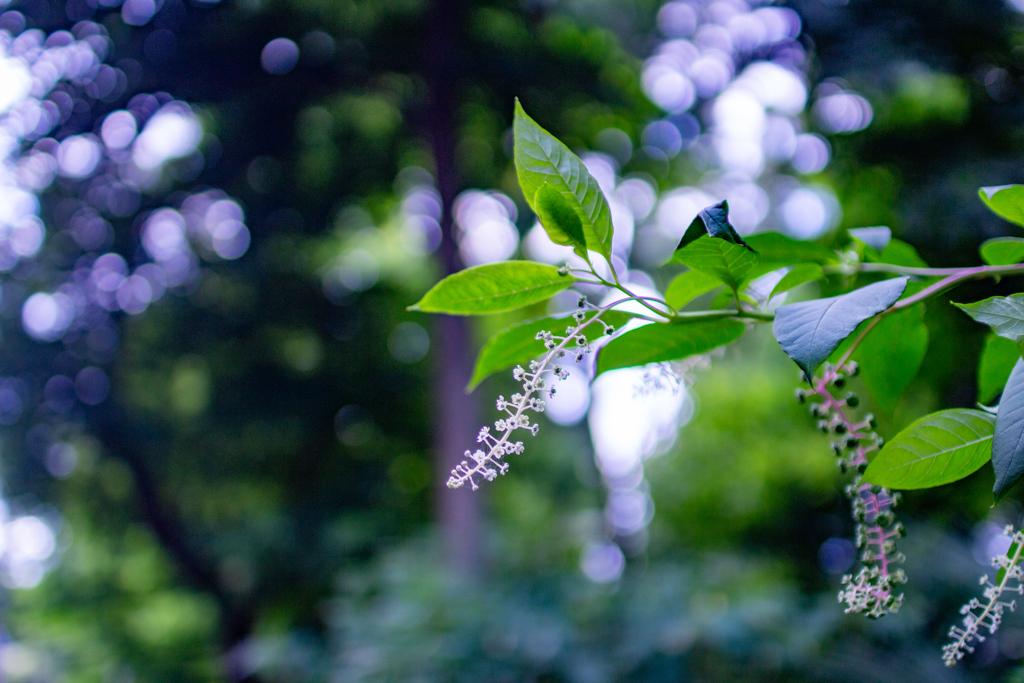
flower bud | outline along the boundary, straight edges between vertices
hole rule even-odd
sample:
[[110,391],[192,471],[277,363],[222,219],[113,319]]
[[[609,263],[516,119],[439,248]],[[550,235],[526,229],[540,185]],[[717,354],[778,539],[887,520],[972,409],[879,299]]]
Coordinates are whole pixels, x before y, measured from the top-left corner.
[[844,387],[845,383],[845,378],[842,374],[838,374],[832,379],[832,384],[838,388]]
[[806,392],[801,388],[797,388],[795,392],[796,400],[801,404],[805,403],[806,399]]

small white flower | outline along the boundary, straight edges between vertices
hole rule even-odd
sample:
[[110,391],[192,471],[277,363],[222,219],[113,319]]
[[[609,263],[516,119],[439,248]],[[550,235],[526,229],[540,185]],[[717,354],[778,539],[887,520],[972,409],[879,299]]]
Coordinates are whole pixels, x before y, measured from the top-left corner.
[[967,653],[974,652],[974,643],[983,642],[986,637],[979,632],[985,628],[989,635],[995,633],[1001,623],[1005,610],[1014,611],[1016,607],[1016,600],[1006,601],[1001,599],[1005,592],[1024,594],[1024,587],[1021,583],[1021,570],[1020,566],[1024,549],[1024,532],[1014,532],[1012,525],[1008,525],[1003,532],[1011,538],[1012,557],[1008,554],[994,557],[991,564],[1001,571],[997,575],[998,583],[993,583],[988,575],[981,576],[978,583],[985,587],[983,594],[986,600],[984,604],[977,598],[973,598],[959,610],[963,616],[962,627],[954,625],[947,635],[955,640],[943,647],[943,659],[947,666],[953,666]]

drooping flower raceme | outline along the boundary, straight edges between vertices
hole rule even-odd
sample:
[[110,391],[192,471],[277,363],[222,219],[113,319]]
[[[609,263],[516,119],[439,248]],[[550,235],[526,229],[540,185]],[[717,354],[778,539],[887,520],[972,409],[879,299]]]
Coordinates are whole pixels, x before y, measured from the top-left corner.
[[1020,565],[1024,551],[1024,532],[1014,530],[1009,524],[1003,532],[1012,539],[1008,553],[992,558],[992,565],[998,569],[995,584],[987,574],[980,577],[979,584],[984,586],[983,595],[985,603],[974,597],[961,608],[962,626],[952,626],[948,634],[954,641],[943,647],[943,658],[947,666],[953,666],[966,654],[974,651],[974,643],[984,642],[986,636],[981,633],[984,628],[991,636],[998,628],[1006,609],[1015,611],[1016,600],[1007,601],[1002,598],[1004,593],[1024,594],[1024,586],[1021,582],[1024,575]]
[[449,488],[459,488],[468,483],[474,491],[478,489],[477,477],[490,481],[507,472],[509,465],[503,459],[505,455],[522,453],[524,449],[523,441],[512,441],[511,436],[520,428],[537,435],[538,425],[530,421],[528,411],[543,412],[545,403],[534,395],[546,393],[550,396],[556,392],[554,387],[548,388],[549,375],[563,381],[568,375],[568,371],[553,362],[569,354],[578,362],[593,349],[583,331],[595,322],[601,322],[604,334],[610,334],[615,330],[599,318],[608,308],[599,309],[589,320],[583,309],[587,302],[581,297],[579,303],[580,309],[573,314],[574,324],[569,325],[564,336],[558,336],[549,331],[540,331],[535,338],[543,342],[547,353],[539,360],[531,360],[528,370],[518,365],[513,371],[513,378],[522,385],[522,393],[513,394],[509,400],[499,395],[496,404],[497,410],[506,415],[494,423],[494,434],[487,425],[481,428],[476,440],[487,450],[465,451],[466,459],[453,469],[447,484]]
[[818,425],[822,432],[836,434],[840,438],[831,444],[841,470],[854,472],[854,481],[845,490],[851,500],[856,527],[856,543],[861,552],[862,567],[856,575],[845,575],[842,580],[843,588],[838,595],[839,602],[846,604],[845,613],[863,613],[874,619],[898,611],[904,599],[903,593],[896,595],[896,586],[906,582],[906,572],[892,565],[904,562],[904,555],[896,551],[896,538],[906,535],[903,525],[895,521],[892,511],[901,496],[883,487],[862,483],[860,477],[867,465],[867,454],[882,447],[882,439],[873,432],[874,418],[870,415],[855,423],[847,414],[847,408],[856,408],[860,401],[852,392],[842,399],[835,398],[829,389],[844,387],[846,375],[857,374],[856,363],[851,362],[839,367],[826,364],[822,378],[814,378],[811,391],[798,390],[798,400],[816,397],[822,399],[810,405],[811,414],[820,418]]

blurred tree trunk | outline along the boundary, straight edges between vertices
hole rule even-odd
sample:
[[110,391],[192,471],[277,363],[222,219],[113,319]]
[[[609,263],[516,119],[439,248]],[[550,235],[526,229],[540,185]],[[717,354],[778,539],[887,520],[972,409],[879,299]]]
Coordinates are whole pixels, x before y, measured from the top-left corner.
[[[435,481],[434,491],[436,515],[444,533],[449,560],[453,567],[470,576],[477,574],[481,567],[481,504],[479,494],[465,488],[450,491],[445,484],[452,469],[463,460],[465,450],[475,444],[472,438],[479,428],[476,401],[464,392],[472,373],[473,352],[470,326],[466,317],[438,316],[433,323],[433,370]],[[442,236],[439,255],[444,276],[464,268],[454,239],[452,206],[460,186],[456,158],[458,56],[462,26],[462,3],[458,0],[432,0],[426,45],[429,92],[428,133],[436,166],[437,182],[443,205],[441,222]]]
[[255,621],[253,605],[237,599],[225,591],[218,578],[214,563],[203,551],[195,538],[189,535],[186,525],[171,502],[166,500],[161,495],[157,481],[147,462],[145,449],[152,448],[158,437],[139,429],[123,407],[111,399],[94,411],[92,417],[96,435],[110,455],[121,459],[131,474],[140,514],[163,548],[173,560],[186,582],[198,590],[205,591],[215,599],[219,607],[223,672],[227,680],[235,682],[260,681],[259,677],[245,668],[240,661],[238,649],[251,635]]

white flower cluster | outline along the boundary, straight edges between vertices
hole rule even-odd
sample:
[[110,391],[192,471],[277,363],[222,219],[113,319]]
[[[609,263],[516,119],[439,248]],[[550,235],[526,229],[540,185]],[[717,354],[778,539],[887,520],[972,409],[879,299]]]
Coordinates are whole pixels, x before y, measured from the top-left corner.
[[896,613],[904,601],[903,593],[897,596],[892,593],[896,584],[906,583],[906,576],[902,569],[891,572],[884,572],[877,566],[868,566],[864,565],[856,576],[848,575],[843,577],[842,582],[845,588],[838,593],[839,602],[847,605],[845,613],[863,613],[872,618],[879,618],[888,613]]
[[841,472],[855,472],[853,483],[845,489],[851,501],[853,518],[857,523],[856,542],[861,554],[862,567],[856,575],[850,574],[842,578],[843,589],[838,592],[838,601],[846,605],[845,613],[862,613],[873,619],[898,611],[904,600],[903,594],[895,595],[895,587],[906,582],[906,572],[891,566],[905,561],[903,554],[896,551],[896,539],[906,534],[903,525],[895,521],[893,510],[901,496],[882,487],[861,483],[860,476],[868,466],[867,454],[882,447],[882,440],[874,431],[874,418],[870,415],[855,423],[846,411],[858,407],[859,401],[855,394],[849,393],[841,400],[832,395],[830,387],[843,388],[847,377],[858,373],[857,363],[850,362],[839,367],[824,364],[822,378],[814,380],[811,391],[797,390],[797,398],[802,402],[813,396],[822,399],[810,405],[811,415],[820,418],[818,426],[821,431],[838,435],[838,439],[831,444]]
[[859,475],[858,481],[846,488],[846,493],[852,502],[853,516],[857,522],[856,545],[860,549],[863,566],[856,576],[850,575],[843,576],[842,583],[845,587],[838,594],[839,602],[847,604],[845,613],[863,613],[870,618],[878,618],[888,613],[897,613],[904,600],[903,593],[897,596],[893,592],[896,585],[906,583],[906,573],[901,569],[893,569],[891,565],[905,562],[904,555],[896,551],[896,539],[906,534],[902,523],[895,522],[892,510],[900,500],[900,495],[882,487],[859,483]]
[[[569,353],[578,363],[592,348],[582,330],[596,322],[601,322],[607,334],[614,330],[600,321],[600,311],[587,321],[584,310],[577,310],[573,317],[575,324],[568,327],[565,336],[559,337],[548,331],[540,331],[535,338],[543,342],[547,352],[541,359],[530,361],[529,370],[517,365],[513,371],[513,378],[522,385],[523,393],[512,394],[510,401],[499,395],[496,404],[497,410],[508,415],[495,422],[496,437],[486,425],[480,431],[476,440],[488,450],[465,451],[465,460],[452,470],[447,486],[454,489],[469,483],[473,490],[480,488],[474,478],[478,476],[491,482],[500,474],[505,474],[510,466],[502,460],[507,454],[521,454],[525,448],[523,442],[510,440],[511,435],[518,429],[526,429],[536,436],[539,425],[530,422],[527,411],[543,412],[545,403],[533,395],[547,390],[550,396],[556,392],[553,388],[548,389],[545,375],[550,374],[563,381],[568,375],[567,371],[553,362]],[[581,297],[581,309],[585,302]]]
[[947,635],[955,640],[943,647],[943,658],[947,666],[954,666],[966,654],[974,651],[973,642],[984,642],[985,636],[981,634],[981,629],[987,629],[989,635],[993,634],[998,628],[1005,610],[1015,611],[1016,600],[1006,601],[1001,598],[1007,592],[1024,594],[1024,586],[1021,581],[1024,574],[1020,566],[1024,544],[1024,532],[1014,530],[1011,524],[1005,528],[1005,534],[1011,538],[1011,546],[1006,555],[995,556],[992,560],[992,565],[997,568],[996,584],[986,575],[980,576],[979,584],[984,586],[983,596],[986,602],[982,603],[978,598],[973,598],[960,609],[963,616],[962,627],[954,625]]

